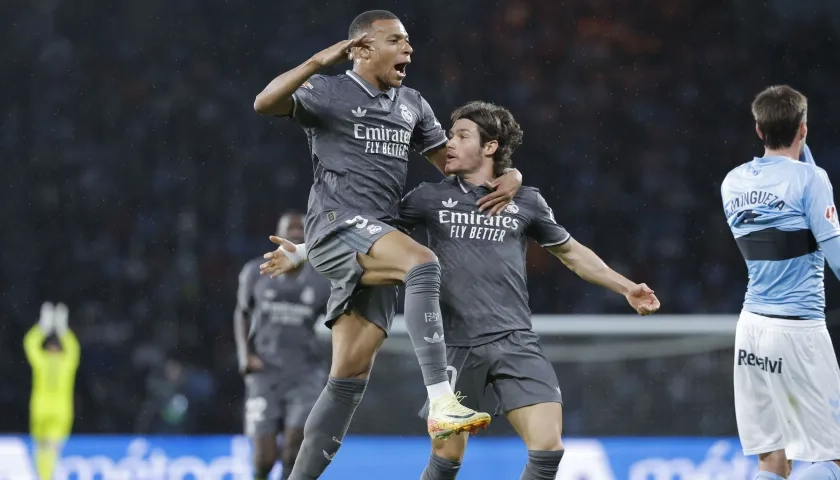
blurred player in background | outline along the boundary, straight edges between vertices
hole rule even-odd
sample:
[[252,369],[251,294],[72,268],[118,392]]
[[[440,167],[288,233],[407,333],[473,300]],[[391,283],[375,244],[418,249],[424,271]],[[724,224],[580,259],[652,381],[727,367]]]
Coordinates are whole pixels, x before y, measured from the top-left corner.
[[[328,383],[306,423],[304,441],[291,478],[301,480],[319,478],[334,457],[363,396],[375,356],[390,327],[395,311],[399,282],[405,285],[405,312],[406,324],[431,401],[428,430],[431,437],[442,437],[488,424],[491,416],[462,407],[447,380],[445,342],[439,313],[440,267],[434,254],[391,226],[397,215],[406,177],[410,149],[425,156],[443,173],[447,138],[429,105],[418,92],[402,85],[413,51],[403,24],[390,12],[378,10],[362,13],[350,25],[349,38],[318,53],[299,66],[275,78],[255,99],[254,109],[261,114],[290,117],[303,126],[308,136],[315,173],[306,216],[306,241],[312,266],[332,282],[332,291],[326,319],[333,332],[333,360]],[[501,210],[521,185],[521,175],[514,170],[493,183],[494,191],[477,202],[492,214]],[[322,68],[349,59],[353,59],[353,70],[337,76],[317,75]]]
[[30,431],[35,447],[36,466],[41,480],[52,480],[56,462],[60,455],[62,445],[71,432],[74,413],[74,384],[80,357],[80,349],[78,341],[68,326],[68,309],[63,303],[55,305],[47,302],[42,305],[38,323],[29,330],[24,338],[24,349],[32,370],[32,390],[30,402]]
[[[423,184],[407,195],[401,204],[400,225],[408,230],[420,225],[427,228],[430,248],[441,258],[442,275],[441,304],[445,334],[449,338],[447,352],[452,385],[467,406],[477,408],[487,385],[492,385],[500,407],[528,447],[528,460],[521,478],[527,480],[555,479],[563,454],[561,393],[554,369],[542,353],[538,335],[532,331],[527,289],[525,257],[528,238],[534,238],[583,279],[623,294],[638,313],[646,315],[659,309],[659,301],[646,285],[633,283],[609,268],[592,251],[575,241],[555,220],[552,212],[537,189],[524,186],[499,216],[488,217],[476,212],[475,199],[487,193],[485,185],[511,165],[511,155],[521,142],[523,132],[507,109],[482,102],[473,102],[455,111],[452,116],[454,122],[447,148],[446,173],[457,175],[436,184]],[[431,459],[422,476],[422,480],[454,479],[460,470],[468,435],[464,434],[445,441],[434,439]],[[272,273],[280,273],[296,267],[284,255],[272,255]],[[426,418],[428,403],[420,414]]]
[[[255,480],[267,479],[278,457],[277,435],[283,423],[285,428],[282,450],[283,480],[290,475],[303,439],[303,425],[327,380],[322,348],[314,332],[316,321],[324,315],[330,293],[330,283],[309,265],[273,278],[260,275],[259,268],[261,257],[248,262],[241,271],[234,322],[234,328],[240,371],[245,377],[246,392],[245,411],[245,433],[251,438],[254,451]],[[288,212],[279,219],[276,234],[296,242],[303,242],[304,232],[302,215]]]
[[759,472],[756,479],[777,480],[790,475],[790,460],[816,462],[797,477],[804,480],[840,478],[840,370],[825,323],[824,267],[826,258],[833,272],[840,278],[840,229],[831,184],[825,171],[816,166],[805,144],[807,133],[807,98],[789,86],[773,86],[759,93],[752,105],[756,131],[765,146],[764,156],[739,166],[728,173],[720,188],[726,218],[748,268],[749,282],[735,337],[734,384],[736,418],[744,455],[759,455]]

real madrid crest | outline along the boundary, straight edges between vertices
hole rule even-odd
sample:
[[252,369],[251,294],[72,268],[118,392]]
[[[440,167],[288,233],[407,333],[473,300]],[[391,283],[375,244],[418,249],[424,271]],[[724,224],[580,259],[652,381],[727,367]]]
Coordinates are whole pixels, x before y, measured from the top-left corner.
[[398,105],[400,109],[400,113],[402,117],[407,123],[412,124],[414,120],[414,115],[408,107],[403,104]]

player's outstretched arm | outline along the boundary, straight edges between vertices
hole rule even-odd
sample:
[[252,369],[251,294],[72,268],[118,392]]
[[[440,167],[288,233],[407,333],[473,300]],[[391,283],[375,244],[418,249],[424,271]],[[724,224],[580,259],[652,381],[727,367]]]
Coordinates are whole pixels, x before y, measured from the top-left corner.
[[257,96],[254,103],[254,110],[263,115],[276,115],[287,116],[292,113],[293,104],[292,95],[302,84],[324,67],[349,59],[350,49],[357,47],[370,49],[373,39],[368,37],[366,32],[355,38],[339,42],[323,50],[298,66],[280,75],[270,82]]
[[649,315],[659,309],[660,303],[650,288],[644,284],[636,284],[612,269],[590,249],[573,239],[569,240],[561,245],[550,246],[546,249],[563,262],[567,267],[584,280],[611,290],[617,293],[624,295],[630,305],[641,315]]

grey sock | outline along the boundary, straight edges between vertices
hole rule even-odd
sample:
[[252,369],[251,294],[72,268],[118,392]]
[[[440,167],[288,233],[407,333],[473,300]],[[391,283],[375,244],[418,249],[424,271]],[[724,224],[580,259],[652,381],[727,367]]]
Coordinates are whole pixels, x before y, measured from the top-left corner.
[[421,476],[420,480],[454,480],[460,470],[461,462],[451,460],[432,454],[428,464]]
[[565,450],[551,451],[542,451],[528,450],[528,462],[519,480],[553,480],[556,478],[560,462],[563,456]]
[[443,327],[439,303],[441,276],[440,266],[436,261],[414,266],[405,277],[405,302],[404,315],[406,327],[422,372],[426,386],[448,381],[446,350],[443,334]]
[[362,399],[367,385],[367,380],[353,379],[338,379],[330,377],[327,384],[308,417],[304,427],[304,438],[292,471],[289,476],[289,480],[314,480],[320,477],[335,456],[348,429],[355,411]]

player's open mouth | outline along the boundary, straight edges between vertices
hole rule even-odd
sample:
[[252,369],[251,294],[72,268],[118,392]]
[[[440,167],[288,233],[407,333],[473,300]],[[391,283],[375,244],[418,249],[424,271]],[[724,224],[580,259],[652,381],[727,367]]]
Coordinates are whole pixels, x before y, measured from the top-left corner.
[[406,74],[406,69],[409,63],[410,62],[406,62],[404,63],[400,63],[395,65],[394,68],[397,73],[397,74],[400,79],[405,78]]

